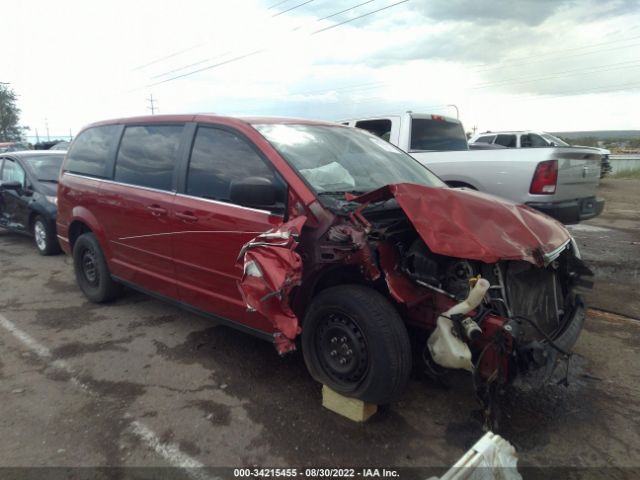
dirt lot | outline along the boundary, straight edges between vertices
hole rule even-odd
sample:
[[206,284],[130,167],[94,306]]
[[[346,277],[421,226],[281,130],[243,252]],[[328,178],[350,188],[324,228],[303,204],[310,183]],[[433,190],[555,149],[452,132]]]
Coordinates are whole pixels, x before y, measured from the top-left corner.
[[[444,385],[413,379],[403,400],[383,410],[365,425],[354,424],[320,407],[320,387],[307,374],[300,354],[279,358],[271,345],[133,292],[112,305],[90,305],[76,287],[68,257],[39,257],[29,239],[0,231],[0,467],[41,466],[131,467],[340,466],[435,467],[435,471],[403,470],[403,478],[424,478],[427,473],[441,473],[483,434],[469,380],[464,374],[454,376]],[[640,361],[637,353],[640,322],[601,312],[591,312],[571,363],[570,387],[550,386],[538,392],[510,390],[505,398],[505,436],[517,447],[521,465],[538,467],[542,470],[528,470],[525,478],[546,478],[553,473],[566,478],[636,478],[640,464]],[[616,300],[598,306],[629,304],[637,300],[637,237],[640,220],[633,205],[619,208],[611,199],[605,216],[588,224],[609,230],[574,229],[589,262],[595,261],[597,272],[613,272],[598,281],[596,299],[619,294]],[[121,478],[155,476],[143,470],[89,470],[91,478]],[[188,477],[232,477],[232,470],[206,471],[186,470]],[[618,181],[604,183],[603,193],[613,198],[618,195]],[[621,200],[627,202],[634,185],[625,183]],[[185,476],[184,471],[166,470],[172,476]],[[631,289],[617,294],[620,284]]]

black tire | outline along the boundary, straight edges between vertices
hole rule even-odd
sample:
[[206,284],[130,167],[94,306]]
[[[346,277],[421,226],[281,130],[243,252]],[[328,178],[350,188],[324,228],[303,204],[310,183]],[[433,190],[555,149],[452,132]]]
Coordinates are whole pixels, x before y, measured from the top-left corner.
[[52,222],[46,221],[42,216],[38,215],[34,219],[32,227],[32,231],[36,247],[40,255],[46,256],[60,253],[61,250],[57,239],[55,227]]
[[358,285],[343,285],[324,290],[313,300],[304,317],[302,336],[302,349],[306,365],[312,377],[340,394],[380,405],[396,400],[402,393],[410,375],[412,362],[411,346],[407,330],[397,311],[385,297],[373,289]]
[[98,241],[93,233],[83,233],[76,241],[73,248],[73,257],[74,267],[77,283],[83,292],[91,302],[98,303],[104,303],[115,299],[122,294],[122,286],[113,280]]

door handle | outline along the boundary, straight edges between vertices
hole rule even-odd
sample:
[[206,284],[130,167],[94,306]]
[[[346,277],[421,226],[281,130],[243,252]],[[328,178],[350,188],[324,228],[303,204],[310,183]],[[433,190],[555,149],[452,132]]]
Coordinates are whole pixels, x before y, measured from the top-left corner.
[[151,211],[152,215],[157,216],[166,215],[168,211],[164,208],[156,204],[151,204],[153,205],[149,205],[145,208],[150,211]]
[[196,216],[191,212],[176,212],[175,214],[177,218],[181,219],[182,221],[189,222],[193,223],[198,221],[198,217]]

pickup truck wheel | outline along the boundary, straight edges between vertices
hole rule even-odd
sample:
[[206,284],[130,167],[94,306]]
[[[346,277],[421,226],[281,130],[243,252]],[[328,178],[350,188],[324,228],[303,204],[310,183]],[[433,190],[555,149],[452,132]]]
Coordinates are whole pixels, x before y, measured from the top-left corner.
[[412,361],[411,348],[406,327],[395,309],[386,298],[373,289],[358,285],[343,285],[322,291],[312,302],[304,318],[302,336],[302,346],[305,362],[312,377],[340,394],[377,404],[386,404],[398,398],[404,389],[410,373]]
[[114,281],[111,277],[104,255],[96,238],[93,233],[84,233],[76,241],[73,248],[73,257],[75,273],[78,285],[89,300],[95,303],[104,303],[115,299],[122,293],[122,286]]
[[37,216],[34,221],[32,226],[34,240],[39,253],[44,256],[52,255],[60,253],[60,247],[56,236],[55,227],[50,222],[46,222],[41,216]]

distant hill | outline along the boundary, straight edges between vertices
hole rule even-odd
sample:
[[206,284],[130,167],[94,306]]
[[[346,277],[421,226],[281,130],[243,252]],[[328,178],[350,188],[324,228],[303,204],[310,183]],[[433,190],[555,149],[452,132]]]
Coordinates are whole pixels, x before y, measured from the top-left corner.
[[623,140],[630,140],[636,138],[640,138],[640,130],[605,130],[603,131],[584,131],[562,132],[553,132],[554,135],[571,140],[589,137],[604,141]]

